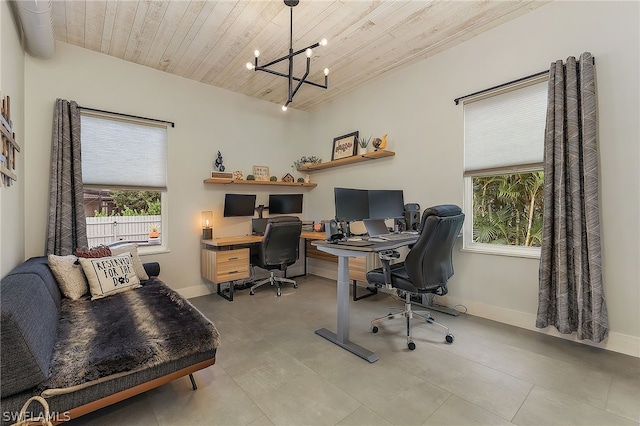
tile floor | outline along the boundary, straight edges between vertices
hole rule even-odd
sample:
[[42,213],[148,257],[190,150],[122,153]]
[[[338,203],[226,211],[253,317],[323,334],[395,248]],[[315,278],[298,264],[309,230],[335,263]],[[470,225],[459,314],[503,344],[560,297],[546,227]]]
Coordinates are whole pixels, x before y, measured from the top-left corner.
[[324,327],[335,331],[335,282],[312,276],[298,279],[299,288],[284,287],[280,299],[271,288],[264,286],[251,297],[246,290],[237,292],[232,303],[213,294],[190,300],[219,328],[222,343],[214,366],[194,374],[200,389],[192,391],[187,377],[74,421],[74,425],[477,425],[570,425],[638,425],[640,421],[640,359],[602,350],[464,314],[456,317],[434,312],[433,316],[450,327],[455,336],[454,344],[445,344],[443,330],[436,326],[421,324],[414,328],[415,351],[407,350],[402,321],[386,322],[377,335],[370,332],[369,321],[386,313],[388,306],[402,306],[401,302],[384,293],[351,304],[351,340],[377,353],[381,360],[371,364],[314,334],[314,330]]

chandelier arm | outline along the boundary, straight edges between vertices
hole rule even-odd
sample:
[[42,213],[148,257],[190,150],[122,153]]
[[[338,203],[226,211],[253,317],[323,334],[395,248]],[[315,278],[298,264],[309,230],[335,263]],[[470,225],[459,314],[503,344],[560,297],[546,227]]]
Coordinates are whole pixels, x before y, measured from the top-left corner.
[[319,46],[320,46],[319,42],[309,46],[292,53],[292,54],[285,55],[266,64],[261,66],[261,68],[268,67],[275,64],[287,59],[297,56],[298,54],[305,53],[307,49],[313,49]]
[[[288,75],[280,72],[264,68],[265,67],[261,66],[255,69],[255,71],[262,71],[275,75],[286,78],[290,77]],[[325,76],[325,83],[324,85],[310,81],[306,80],[303,81],[303,83],[315,86],[321,88],[326,89],[327,85],[326,80],[329,78]],[[297,81],[301,81],[301,78],[300,78],[293,76],[293,80]]]
[[290,94],[290,102],[299,89],[306,80],[307,75],[308,77],[310,66],[310,59],[311,58],[307,57],[306,66],[306,71],[305,73],[299,81],[298,85],[296,87],[291,95]]

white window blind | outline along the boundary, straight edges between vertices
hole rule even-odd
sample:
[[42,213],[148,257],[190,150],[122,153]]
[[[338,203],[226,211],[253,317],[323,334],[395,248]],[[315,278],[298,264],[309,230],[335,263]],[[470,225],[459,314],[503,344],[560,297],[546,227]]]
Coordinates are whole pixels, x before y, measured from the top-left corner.
[[543,150],[547,103],[547,81],[535,84],[464,104],[465,154],[465,174],[473,174],[484,170],[501,169],[507,170],[519,165],[541,164],[543,160]]
[[85,186],[91,186],[103,188],[124,188],[135,189],[140,188],[164,191],[167,186],[166,172],[167,168],[167,127],[156,123],[136,121],[91,113],[81,113],[81,147],[83,182]]

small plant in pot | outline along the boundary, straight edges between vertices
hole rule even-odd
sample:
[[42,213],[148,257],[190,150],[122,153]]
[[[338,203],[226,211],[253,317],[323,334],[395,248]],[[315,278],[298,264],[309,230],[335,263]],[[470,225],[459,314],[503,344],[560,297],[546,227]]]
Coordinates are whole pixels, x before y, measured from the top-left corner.
[[303,156],[298,160],[294,161],[294,165],[296,169],[300,169],[299,168],[308,164],[319,164],[322,162],[321,158],[314,156]]
[[368,152],[368,146],[371,141],[372,137],[373,136],[368,136],[370,137],[358,137],[357,141],[358,145],[358,154],[364,154]]
[[149,226],[149,235],[148,233],[149,238],[158,238],[159,236],[159,225],[157,224],[152,224],[150,225]]

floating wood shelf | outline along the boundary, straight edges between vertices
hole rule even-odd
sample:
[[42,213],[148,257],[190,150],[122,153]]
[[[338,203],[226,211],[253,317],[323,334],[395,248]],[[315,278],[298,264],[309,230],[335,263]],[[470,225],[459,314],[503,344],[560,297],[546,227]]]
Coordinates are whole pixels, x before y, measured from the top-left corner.
[[12,182],[17,181],[17,175],[13,172],[16,168],[16,157],[21,148],[16,139],[15,134],[12,129],[12,124],[10,112],[10,96],[0,96],[1,100],[0,125],[0,187],[5,186],[11,186]]
[[244,180],[238,180],[222,178],[211,178],[209,179],[205,179],[203,183],[210,184],[222,184],[245,185],[264,185],[277,186],[300,187],[308,187],[312,188],[317,186],[317,183],[292,182],[278,182],[266,181]]
[[384,150],[380,150],[372,152],[353,156],[331,161],[317,164],[310,164],[302,166],[296,170],[300,172],[311,172],[319,170],[341,166],[351,164],[372,160],[394,156],[395,152]]

